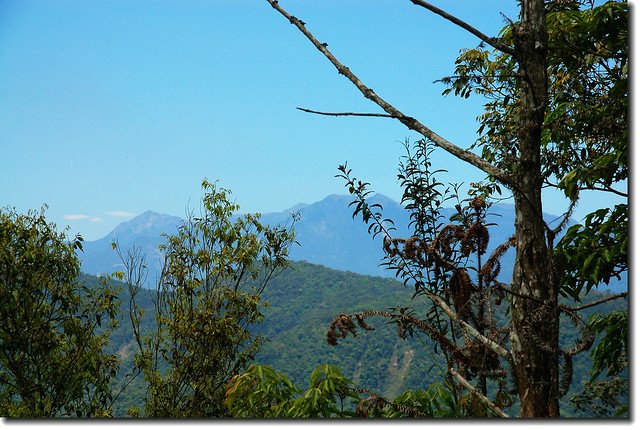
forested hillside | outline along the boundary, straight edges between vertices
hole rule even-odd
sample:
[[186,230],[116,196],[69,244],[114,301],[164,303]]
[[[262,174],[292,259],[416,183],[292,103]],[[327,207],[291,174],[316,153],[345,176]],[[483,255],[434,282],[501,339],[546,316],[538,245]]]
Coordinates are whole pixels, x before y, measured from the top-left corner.
[[[10,13],[0,52],[0,94],[7,107],[0,129],[3,152],[0,205],[0,416],[14,418],[398,418],[540,418],[579,417],[629,419],[629,253],[629,2],[618,0],[519,0],[507,2],[304,2],[269,0],[259,2],[126,2],[20,2],[19,13]],[[196,181],[200,179],[202,198],[193,205]],[[149,211],[178,214],[186,207],[185,219]],[[262,214],[302,201],[287,211]]]
[[[358,386],[371,389],[391,399],[408,389],[427,388],[433,381],[441,381],[446,370],[441,355],[436,354],[431,340],[416,337],[404,339],[399,337],[397,328],[382,318],[373,320],[375,331],[359,331],[357,338],[349,337],[341,341],[335,347],[327,344],[326,337],[328,326],[335,315],[371,309],[384,309],[414,306],[419,311],[424,308],[419,298],[412,301],[412,291],[395,280],[332,270],[322,266],[302,262],[295,263],[272,282],[262,295],[269,305],[264,311],[264,322],[254,329],[268,339],[255,358],[255,363],[266,364],[288,375],[297,385],[306,386],[310,374],[320,363],[334,364]],[[120,328],[113,334],[110,349],[117,352],[124,361],[120,374],[122,378],[131,370],[131,361],[136,350],[128,318],[127,301],[124,295]],[[580,391],[589,377],[591,360],[587,352],[575,359],[572,388],[562,406],[562,416],[589,416],[576,413],[567,403],[572,394]],[[116,415],[124,416],[128,407],[142,404],[145,392],[140,377],[123,391],[114,409]],[[148,330],[152,325],[154,291],[144,290],[140,297],[140,305],[146,310],[143,326]],[[608,313],[616,309],[626,308],[626,301],[612,301],[582,312],[585,321],[592,312]],[[569,345],[580,335],[570,321],[563,321],[564,334],[560,344]],[[602,293],[593,291],[588,301],[596,300]],[[83,274],[83,282],[95,282],[95,278]],[[505,322],[509,315],[504,314],[500,319]]]

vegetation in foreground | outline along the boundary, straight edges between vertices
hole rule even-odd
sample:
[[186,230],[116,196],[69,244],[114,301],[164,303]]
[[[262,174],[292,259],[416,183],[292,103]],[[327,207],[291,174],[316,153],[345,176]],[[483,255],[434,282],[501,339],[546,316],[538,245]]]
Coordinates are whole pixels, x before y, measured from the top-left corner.
[[[381,207],[367,205],[368,184],[354,178],[345,164],[339,171],[354,198],[354,216],[361,216],[375,238],[381,238],[387,254],[384,264],[412,289],[426,311],[416,306],[372,309],[334,315],[326,339],[333,345],[361,330],[372,331],[371,317],[382,316],[398,328],[402,337],[425,336],[447,365],[441,381],[427,389],[406,393],[392,401],[343,377],[339,370],[326,364],[312,372],[310,389],[303,391],[281,374],[266,367],[249,366],[262,340],[252,329],[263,319],[261,294],[268,281],[287,264],[287,250],[293,239],[289,229],[264,227],[254,215],[230,221],[236,207],[227,200],[225,191],[205,182],[204,216],[190,220],[165,246],[166,261],[153,304],[154,330],[142,333],[143,312],[137,301],[145,266],[135,250],[120,252],[127,270],[117,275],[126,282],[129,304],[128,311],[137,351],[123,388],[141,374],[145,382],[144,410],[130,409],[129,414],[156,417],[285,416],[442,416],[505,417],[512,406],[521,417],[558,416],[575,374],[575,357],[594,346],[592,372],[582,391],[571,399],[576,409],[602,416],[627,414],[626,402],[616,400],[626,393],[628,318],[624,310],[593,317],[587,325],[578,312],[621,297],[625,294],[579,303],[592,289],[628,270],[628,204],[597,210],[559,236],[583,189],[627,196],[615,187],[628,179],[628,80],[627,3],[612,1],[596,6],[591,2],[522,0],[521,21],[507,25],[499,38],[479,37],[488,45],[462,52],[454,76],[443,79],[448,91],[466,98],[473,93],[486,97],[477,144],[482,156],[453,145],[413,118],[403,114],[372,92],[276,0],[269,3],[299,29],[365,96],[380,105],[389,115],[425,136],[408,153],[399,176],[404,189],[403,203],[412,213],[414,235],[403,238],[394,237],[391,221],[383,218]],[[118,356],[104,352],[116,322],[117,294],[106,280],[93,290],[78,284],[79,266],[75,251],[81,247],[81,238],[69,241],[38,213],[1,212],[0,298],[0,414],[14,417],[109,416],[119,393],[112,392],[118,368]],[[442,221],[438,209],[451,194],[442,189],[428,161],[432,143],[486,172],[488,181],[474,186],[468,198],[457,201],[455,217]],[[516,233],[511,240],[489,251],[485,215],[502,186],[512,192],[515,201]],[[542,217],[541,190],[547,186],[563,190],[569,201],[568,210],[558,226],[549,226]],[[497,281],[500,257],[508,247],[516,248],[516,265],[510,286]],[[579,337],[566,343],[566,327],[576,326]],[[503,301],[510,315],[506,323],[498,318]],[[443,12],[420,0],[413,2],[442,16]]]

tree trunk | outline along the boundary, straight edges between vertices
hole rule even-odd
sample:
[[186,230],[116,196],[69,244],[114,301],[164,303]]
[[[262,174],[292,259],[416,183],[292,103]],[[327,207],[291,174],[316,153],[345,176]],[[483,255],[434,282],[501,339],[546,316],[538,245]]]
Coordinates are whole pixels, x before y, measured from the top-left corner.
[[511,299],[511,335],[513,368],[521,404],[520,417],[557,416],[559,411],[557,394],[558,364],[556,353],[558,344],[557,282],[554,270],[552,251],[547,243],[545,226],[542,214],[541,190],[542,186],[540,153],[542,125],[547,104],[547,32],[543,0],[523,0],[520,21],[514,28],[515,47],[518,54],[519,67],[523,77],[519,87],[520,101],[520,120],[518,132],[519,165],[514,175],[513,191],[516,211],[516,260],[513,276],[513,289],[516,294]]

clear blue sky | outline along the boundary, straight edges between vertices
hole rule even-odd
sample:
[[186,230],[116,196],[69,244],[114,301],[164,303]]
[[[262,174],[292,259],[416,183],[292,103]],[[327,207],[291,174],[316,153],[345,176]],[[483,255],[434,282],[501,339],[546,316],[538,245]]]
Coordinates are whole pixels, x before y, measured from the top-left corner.
[[[346,193],[342,183],[334,177],[338,164],[348,161],[357,176],[370,181],[375,190],[398,200],[401,192],[395,177],[404,138],[415,140],[418,136],[392,120],[382,119],[319,117],[294,110],[298,106],[330,111],[380,111],[360,95],[298,31],[262,0],[179,1],[108,0],[0,1],[0,207],[15,207],[21,212],[48,204],[48,218],[92,240],[106,235],[116,224],[148,209],[182,217],[187,206],[196,207],[201,196],[200,183],[204,176],[231,190],[244,211],[277,212],[300,202],[311,203],[333,193]],[[307,27],[370,86],[402,110],[416,117],[458,145],[467,147],[474,141],[480,102],[440,96],[443,87],[433,81],[450,73],[460,48],[477,46],[475,38],[442,19],[404,1],[334,0],[301,1],[284,0],[280,3],[307,23]],[[516,1],[433,1],[491,35],[504,25],[500,13],[516,19]],[[438,151],[434,163],[451,172],[444,181],[478,181],[485,175]],[[567,205],[559,196],[550,196],[545,203],[545,212],[560,213]],[[577,219],[602,202],[596,195],[578,207]]]

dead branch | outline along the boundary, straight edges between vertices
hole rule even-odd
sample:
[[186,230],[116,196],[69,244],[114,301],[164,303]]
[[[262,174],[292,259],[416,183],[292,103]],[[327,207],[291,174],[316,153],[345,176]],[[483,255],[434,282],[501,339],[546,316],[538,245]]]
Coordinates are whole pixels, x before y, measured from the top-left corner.
[[499,408],[489,399],[481,393],[478,389],[474,387],[465,379],[452,368],[450,368],[449,371],[452,376],[472,394],[475,396],[494,412],[498,416],[504,418],[510,418],[507,414]]
[[345,112],[328,112],[318,111],[300,107],[297,107],[296,109],[304,112],[309,113],[328,116],[347,116],[370,117],[397,118],[389,114],[375,113],[367,113]]
[[596,186],[586,187],[578,187],[578,190],[583,191],[583,190],[590,191],[590,190],[595,191],[609,192],[623,197],[628,198],[629,194],[615,189],[613,187],[607,186],[600,187]]
[[522,299],[529,300],[539,303],[545,306],[548,305],[546,304],[548,303],[541,299],[531,296],[523,294],[517,293],[514,291],[506,287],[505,284],[500,283],[496,283],[495,288],[502,291],[506,292],[508,294],[518,297]]
[[267,0],[271,6],[287,19],[291,24],[295,25],[320,52],[332,63],[339,73],[351,81],[365,97],[380,106],[383,110],[409,128],[419,133],[439,147],[460,159],[478,168],[507,186],[512,187],[511,175],[506,171],[488,162],[481,157],[450,142],[414,118],[406,115],[383,99],[367,86],[347,67],[342,64],[329,50],[326,43],[322,43],[305,27],[305,23],[289,13],[279,5],[278,0]]
[[473,327],[459,317],[439,296],[430,292],[426,292],[427,296],[437,305],[454,321],[468,334],[476,339],[500,356],[505,357],[509,357],[509,352],[499,344],[491,340],[479,332]]
[[594,301],[578,307],[572,308],[567,308],[573,311],[578,311],[604,303],[610,301],[620,298],[626,297],[628,296],[628,292],[623,292]]
[[490,37],[486,35],[466,22],[427,2],[422,0],[409,0],[415,5],[420,6],[438,15],[460,27],[466,30],[494,48],[502,52],[510,55],[517,58],[517,52],[512,48],[506,45],[496,38]]

